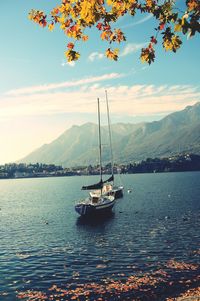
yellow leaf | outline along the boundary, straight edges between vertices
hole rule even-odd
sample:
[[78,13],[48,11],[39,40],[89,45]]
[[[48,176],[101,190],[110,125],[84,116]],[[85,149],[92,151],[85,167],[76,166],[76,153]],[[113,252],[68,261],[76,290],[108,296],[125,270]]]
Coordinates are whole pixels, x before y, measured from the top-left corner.
[[101,39],[104,40],[105,40],[107,36],[107,32],[105,31],[103,31],[101,35]]
[[178,24],[175,25],[174,30],[174,31],[178,32],[182,30],[182,25],[178,23]]
[[109,59],[117,61],[118,59],[118,55],[119,49],[115,49],[112,51],[109,47],[106,51],[106,55],[108,59],[109,57]]
[[49,23],[48,28],[51,32],[53,30],[55,26],[53,22],[52,24],[50,24]]
[[107,5],[111,6],[113,4],[113,0],[107,0]]
[[83,0],[81,4],[81,8],[80,15],[81,19],[83,19],[87,24],[94,23],[95,21],[95,16],[94,12],[95,6],[95,1],[93,0],[87,1],[89,0]]
[[66,28],[65,23],[64,23],[60,25],[60,29],[65,30]]
[[70,62],[78,60],[80,56],[80,53],[77,52],[73,50],[70,49],[66,51],[65,54],[66,57],[68,62]]
[[62,25],[65,21],[65,16],[66,15],[62,14],[61,17],[58,18],[58,20]]

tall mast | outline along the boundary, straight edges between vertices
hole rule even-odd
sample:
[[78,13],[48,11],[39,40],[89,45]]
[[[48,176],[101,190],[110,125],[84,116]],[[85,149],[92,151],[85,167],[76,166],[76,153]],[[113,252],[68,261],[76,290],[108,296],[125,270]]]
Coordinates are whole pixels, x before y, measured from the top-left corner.
[[113,156],[112,141],[111,131],[110,120],[110,116],[108,102],[107,90],[105,90],[106,97],[107,113],[108,126],[109,132],[109,140],[110,146],[111,162],[111,171],[113,178],[113,183],[114,181],[114,171],[113,160]]
[[101,141],[101,130],[100,115],[100,109],[99,98],[97,98],[98,106],[98,119],[99,135],[99,156],[100,172],[100,180],[102,183],[102,156]]

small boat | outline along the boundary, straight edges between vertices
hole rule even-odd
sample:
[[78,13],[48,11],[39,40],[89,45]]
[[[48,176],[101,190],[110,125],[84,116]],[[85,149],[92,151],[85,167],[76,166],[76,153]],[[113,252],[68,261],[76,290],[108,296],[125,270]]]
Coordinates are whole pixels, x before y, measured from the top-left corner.
[[101,145],[101,138],[100,117],[100,113],[99,98],[97,99],[98,107],[98,116],[99,138],[99,150],[100,172],[100,180],[98,183],[87,186],[83,186],[81,190],[98,190],[100,194],[96,195],[91,195],[91,194],[85,199],[80,201],[75,205],[75,209],[77,213],[78,213],[82,216],[90,216],[103,214],[107,212],[111,211],[115,203],[115,197],[112,195],[105,195],[103,194],[103,190],[104,182],[102,178],[102,174]]
[[79,201],[77,205],[75,207],[76,212],[80,214],[82,216],[91,216],[102,215],[107,213],[111,211],[115,203],[115,199],[114,196],[102,196],[98,197],[94,196],[94,197],[89,196],[89,197],[83,200]]
[[[123,196],[123,188],[124,190],[123,186],[115,186],[106,182],[103,186],[102,191],[102,195],[105,196],[113,196],[116,198],[114,199],[122,198]],[[98,196],[96,197],[100,196],[101,192],[101,190],[93,190],[95,191],[90,191],[90,196],[93,197]]]
[[123,196],[123,191],[124,187],[122,185],[120,186],[115,185],[114,182],[114,169],[113,156],[112,141],[111,130],[110,121],[110,117],[108,101],[107,91],[105,91],[106,97],[107,115],[108,126],[109,134],[110,149],[111,163],[111,174],[112,174],[107,180],[103,181],[103,185],[102,190],[94,190],[90,192],[90,196],[93,197],[99,197],[101,194],[105,196],[110,196],[110,195],[115,197],[115,199],[122,198]]

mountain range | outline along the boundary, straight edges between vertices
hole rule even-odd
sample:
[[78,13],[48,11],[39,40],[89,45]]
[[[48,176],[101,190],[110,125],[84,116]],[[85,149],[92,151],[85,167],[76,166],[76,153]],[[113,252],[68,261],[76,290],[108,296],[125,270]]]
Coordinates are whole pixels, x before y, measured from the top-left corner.
[[[111,125],[114,162],[119,163],[126,163],[132,161],[137,161],[145,159],[149,157],[153,158],[158,157],[168,157],[182,152],[186,152],[200,154],[200,101],[192,106],[188,106],[183,110],[168,115],[159,121],[148,122],[135,124],[127,123],[117,123]],[[80,126],[73,126],[49,144],[45,144],[28,155],[19,161],[25,163],[41,163],[61,165],[67,167],[98,164],[98,124],[87,123]],[[102,156],[104,164],[110,162],[110,153],[108,127],[103,125],[101,129],[102,143]]]

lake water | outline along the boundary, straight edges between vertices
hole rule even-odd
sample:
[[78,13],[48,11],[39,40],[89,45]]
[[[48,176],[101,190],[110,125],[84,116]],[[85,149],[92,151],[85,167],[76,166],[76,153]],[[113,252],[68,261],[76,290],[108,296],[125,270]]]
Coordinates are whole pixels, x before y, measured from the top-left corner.
[[[82,185],[95,183],[96,177],[70,177],[31,179],[0,180],[0,300],[18,301],[17,294],[30,289],[45,292],[54,284],[61,286],[67,284],[99,283],[106,278],[122,279],[125,277],[139,273],[147,273],[156,270],[158,266],[163,266],[171,259],[192,264],[197,264],[199,260],[198,251],[200,239],[199,233],[200,201],[200,172],[187,172],[183,173],[177,173],[122,175],[122,182],[125,188],[124,198],[117,200],[113,214],[104,219],[86,222],[79,218],[74,209],[74,202],[88,193],[80,190]],[[131,188],[133,193],[126,193]],[[57,300],[71,300],[66,298]]]

